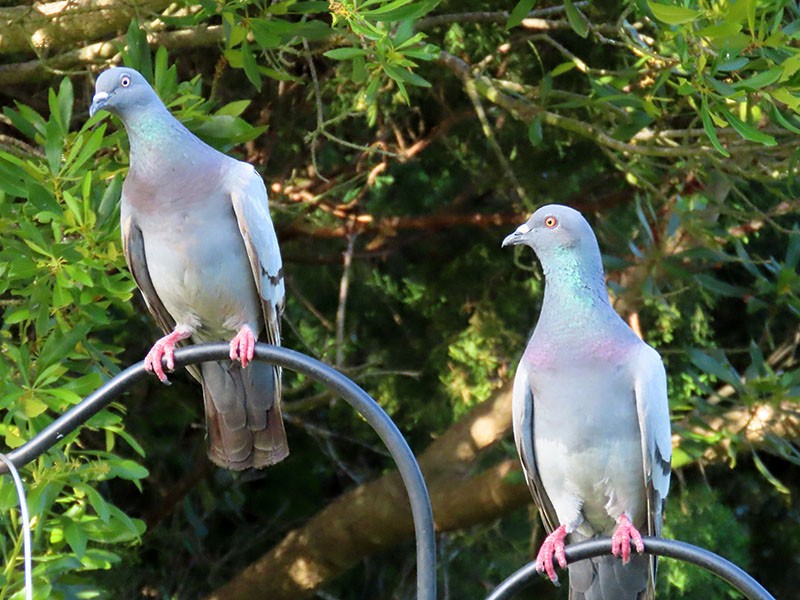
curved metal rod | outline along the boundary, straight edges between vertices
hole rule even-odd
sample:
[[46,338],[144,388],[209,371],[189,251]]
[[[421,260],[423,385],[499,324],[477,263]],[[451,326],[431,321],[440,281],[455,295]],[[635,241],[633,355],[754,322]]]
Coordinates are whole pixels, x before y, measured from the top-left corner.
[[[408,493],[416,535],[418,600],[436,600],[436,560],[433,515],[427,488],[418,464],[405,439],[391,419],[367,393],[351,380],[334,369],[311,357],[289,349],[258,343],[255,348],[255,359],[277,365],[303,374],[337,393],[362,415],[374,429],[387,447],[396,464]],[[144,363],[140,362],[121,372],[43,429],[36,437],[7,455],[16,467],[22,467],[38,457],[105,407],[114,399],[140,381],[151,376],[144,369]],[[225,343],[212,343],[183,348],[175,351],[175,364],[179,367],[202,362],[229,359],[229,346]],[[7,465],[0,463],[0,473],[8,472]]]
[[[676,559],[699,566],[723,579],[751,600],[776,600],[773,596],[754,579],[740,568],[726,559],[702,548],[680,541],[644,536],[645,553]],[[488,596],[485,600],[508,600],[518,592],[530,585],[539,575],[535,567],[535,562],[531,562],[516,571],[503,582]],[[577,543],[566,547],[566,560],[570,563],[604,555],[611,555],[612,543],[610,537]]]

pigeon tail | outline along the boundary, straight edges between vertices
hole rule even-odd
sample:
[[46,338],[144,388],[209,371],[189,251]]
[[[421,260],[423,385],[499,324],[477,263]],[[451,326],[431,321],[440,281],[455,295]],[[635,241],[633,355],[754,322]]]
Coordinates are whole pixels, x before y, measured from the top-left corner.
[[208,456],[217,466],[236,471],[252,468],[264,468],[279,462],[288,456],[289,450],[280,408],[280,369],[266,363],[254,363],[244,369],[236,362],[222,361],[201,365],[208,436]]
[[[569,564],[569,600],[655,600],[654,580],[655,558],[647,555],[633,554],[627,564],[623,564],[622,560],[613,556],[600,556]],[[571,541],[573,543],[587,538],[573,534]]]

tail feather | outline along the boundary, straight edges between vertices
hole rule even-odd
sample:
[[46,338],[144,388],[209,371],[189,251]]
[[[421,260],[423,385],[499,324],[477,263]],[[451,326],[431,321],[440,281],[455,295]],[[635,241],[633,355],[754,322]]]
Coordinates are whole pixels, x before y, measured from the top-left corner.
[[233,470],[242,470],[250,468],[263,468],[279,462],[288,456],[289,451],[280,408],[280,369],[264,363],[254,362],[244,369],[236,362],[222,361],[201,365],[208,436],[208,456],[216,465]]
[[645,555],[634,555],[627,565],[623,565],[621,559],[611,556],[600,556],[569,565],[570,600],[654,600],[655,596],[650,557]]

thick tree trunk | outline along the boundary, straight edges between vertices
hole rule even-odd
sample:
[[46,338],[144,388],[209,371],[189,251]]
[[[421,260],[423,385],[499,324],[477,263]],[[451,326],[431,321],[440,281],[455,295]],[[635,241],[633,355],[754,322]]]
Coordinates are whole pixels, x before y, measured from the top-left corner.
[[127,28],[131,19],[162,11],[171,4],[171,0],[131,0],[121,3],[116,0],[71,0],[0,8],[0,28],[4,32],[0,37],[0,53],[14,53],[35,51],[38,55],[47,50],[72,46],[80,42],[94,41]]
[[[376,480],[346,492],[301,527],[288,533],[283,540],[225,585],[208,596],[207,600],[221,600],[232,598],[239,600],[297,600],[310,597],[316,590],[366,557],[413,538],[413,526],[407,497],[397,473],[392,472]],[[480,453],[508,435],[511,428],[511,384],[507,383],[490,399],[480,405],[431,444],[418,459],[429,487],[437,531],[457,530],[496,518],[530,502],[530,495],[521,475],[516,457],[510,457],[483,471],[474,472],[474,462]],[[793,439],[800,437],[800,416],[788,402],[776,408],[766,406],[732,411],[709,419],[708,427],[736,432],[755,447],[763,447],[770,435]],[[727,455],[724,441],[707,449],[703,460],[722,461]]]

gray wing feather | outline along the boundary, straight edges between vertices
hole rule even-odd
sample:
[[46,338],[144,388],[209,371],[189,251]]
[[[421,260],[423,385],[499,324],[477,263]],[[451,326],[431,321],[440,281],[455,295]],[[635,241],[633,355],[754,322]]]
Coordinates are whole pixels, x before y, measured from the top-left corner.
[[643,467],[646,487],[648,491],[648,534],[653,535],[660,535],[663,506],[669,489],[671,466],[671,435],[666,375],[664,367],[659,354],[649,346],[643,345],[634,365],[634,388],[639,425],[642,438]]
[[285,301],[285,292],[282,262],[276,233],[269,213],[267,192],[262,179],[251,165],[240,163],[242,171],[241,177],[236,179],[231,194],[231,200],[238,224],[243,237],[261,301],[266,331],[266,341],[275,345],[280,345],[280,319]]
[[528,371],[522,359],[519,364],[515,378],[512,397],[512,417],[515,442],[527,482],[546,529],[549,534],[558,527],[558,518],[544,487],[538,473],[534,448],[534,399],[530,384]]
[[[143,236],[141,231],[134,221],[133,217],[125,210],[126,204],[123,198],[121,217],[121,227],[123,250],[128,267],[137,285],[141,292],[147,307],[160,329],[167,335],[175,329],[175,321],[164,306],[159,297],[152,282],[148,269]],[[194,378],[201,382],[200,371],[198,365],[188,365],[188,369]],[[183,341],[178,344],[183,345],[187,342]]]
[[[669,488],[671,468],[671,433],[666,374],[660,355],[648,345],[643,344],[634,365],[634,391],[639,425],[642,441],[643,470],[645,481],[647,508],[647,535],[661,536],[663,512]],[[647,600],[652,600],[655,596],[654,588],[657,565],[657,558],[650,555],[648,584],[640,597]]]

